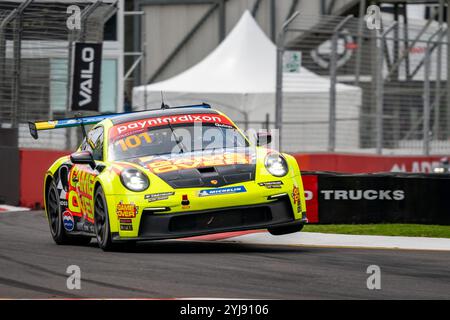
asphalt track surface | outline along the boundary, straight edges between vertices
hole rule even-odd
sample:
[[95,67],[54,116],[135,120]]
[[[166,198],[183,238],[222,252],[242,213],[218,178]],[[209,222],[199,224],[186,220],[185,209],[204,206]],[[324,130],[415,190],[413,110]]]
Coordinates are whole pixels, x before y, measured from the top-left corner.
[[[52,241],[43,211],[0,213],[0,298],[228,298],[293,299],[450,299],[450,252],[424,251],[375,250],[253,245],[213,242],[174,241],[160,242],[148,242],[140,244],[130,252],[102,252],[93,240],[89,246],[58,246]],[[66,268],[73,264],[81,267],[81,290],[69,290],[66,286]],[[381,268],[381,290],[368,290],[366,286],[366,268],[374,264]]]

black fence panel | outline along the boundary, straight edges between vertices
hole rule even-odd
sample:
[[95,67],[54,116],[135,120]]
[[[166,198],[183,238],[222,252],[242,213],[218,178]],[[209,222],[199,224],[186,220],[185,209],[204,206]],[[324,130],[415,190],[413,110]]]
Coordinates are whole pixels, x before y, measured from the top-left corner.
[[450,224],[450,175],[426,174],[404,174],[400,173],[384,174],[350,174],[316,173],[318,180],[318,187],[317,194],[319,223],[326,224],[389,223]]
[[20,186],[19,188],[20,170],[20,164],[19,149],[16,147],[10,147],[0,146],[0,157],[1,161],[0,170],[0,175],[1,179],[0,184],[0,203],[5,203],[13,205],[19,205]]

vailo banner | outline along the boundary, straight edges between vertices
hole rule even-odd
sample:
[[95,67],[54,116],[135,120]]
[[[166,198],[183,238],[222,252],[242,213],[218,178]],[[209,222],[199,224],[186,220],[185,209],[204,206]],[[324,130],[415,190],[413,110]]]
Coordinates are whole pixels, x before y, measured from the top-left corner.
[[72,68],[71,103],[71,111],[94,111],[98,112],[100,108],[100,82],[101,72],[102,50],[102,43],[83,43],[77,42],[74,46],[74,51]]

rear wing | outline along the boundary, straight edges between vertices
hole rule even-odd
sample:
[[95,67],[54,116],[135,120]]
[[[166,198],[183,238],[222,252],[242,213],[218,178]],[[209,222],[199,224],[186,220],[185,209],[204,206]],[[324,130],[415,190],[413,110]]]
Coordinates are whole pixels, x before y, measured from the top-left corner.
[[[63,128],[75,127],[87,125],[91,125],[96,124],[106,119],[107,119],[123,115],[144,112],[154,110],[162,110],[160,109],[151,109],[145,110],[132,112],[116,113],[104,114],[89,116],[80,117],[68,118],[57,120],[40,121],[34,122],[29,122],[29,130],[31,135],[34,139],[38,139],[38,131],[45,130],[49,130]],[[204,103],[199,105],[192,105],[172,107],[166,109],[191,108],[195,107],[200,108],[210,108],[210,105]]]
[[38,131],[45,130],[74,127],[85,125],[89,125],[96,124],[102,121],[102,120],[122,115],[127,113],[115,113],[113,114],[107,114],[91,116],[80,117],[74,118],[69,118],[57,120],[42,121],[34,122],[29,122],[29,128],[31,136],[35,139],[38,139]]

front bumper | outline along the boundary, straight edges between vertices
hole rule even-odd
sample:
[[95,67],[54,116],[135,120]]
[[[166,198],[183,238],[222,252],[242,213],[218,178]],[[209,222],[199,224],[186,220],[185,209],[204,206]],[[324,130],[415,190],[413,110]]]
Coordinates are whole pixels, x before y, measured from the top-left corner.
[[306,219],[295,219],[289,196],[285,196],[268,203],[255,205],[231,207],[216,209],[168,214],[159,214],[154,212],[143,210],[140,222],[138,237],[127,238],[125,237],[120,237],[119,233],[113,233],[112,236],[113,241],[133,240],[156,240],[182,238],[217,233],[235,231],[259,229],[263,229],[294,224],[300,225],[306,223]]

